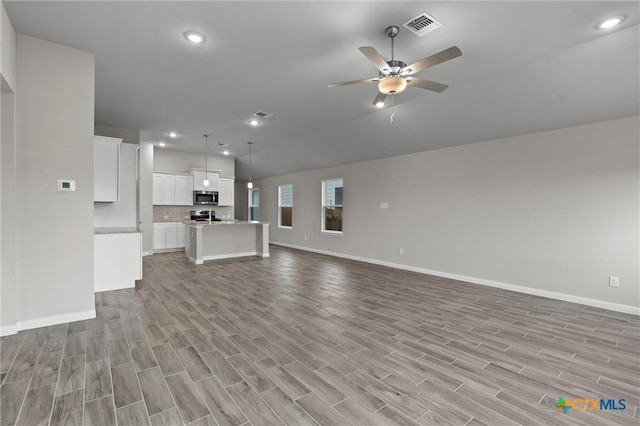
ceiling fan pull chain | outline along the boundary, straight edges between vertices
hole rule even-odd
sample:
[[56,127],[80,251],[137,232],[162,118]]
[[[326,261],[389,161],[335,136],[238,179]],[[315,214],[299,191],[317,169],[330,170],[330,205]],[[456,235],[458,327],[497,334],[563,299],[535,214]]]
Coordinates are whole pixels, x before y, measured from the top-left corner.
[[391,112],[390,119],[391,125],[393,125],[395,120],[394,101],[394,96],[392,93],[391,98],[392,109],[391,107],[392,114]]

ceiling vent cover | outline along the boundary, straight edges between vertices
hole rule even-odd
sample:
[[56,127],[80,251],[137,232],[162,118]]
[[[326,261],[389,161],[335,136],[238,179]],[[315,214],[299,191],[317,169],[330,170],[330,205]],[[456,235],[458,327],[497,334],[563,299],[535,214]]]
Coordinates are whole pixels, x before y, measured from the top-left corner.
[[273,114],[271,113],[266,112],[262,111],[258,111],[254,113],[253,112],[253,116],[261,118],[269,118],[273,116]]
[[419,36],[423,36],[428,33],[442,26],[442,23],[437,20],[426,12],[423,12],[402,25],[410,31]]

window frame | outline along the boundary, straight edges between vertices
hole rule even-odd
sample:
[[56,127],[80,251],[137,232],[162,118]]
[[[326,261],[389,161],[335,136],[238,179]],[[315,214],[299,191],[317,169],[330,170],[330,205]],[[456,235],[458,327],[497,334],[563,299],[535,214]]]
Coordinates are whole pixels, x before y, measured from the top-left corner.
[[[342,180],[342,188],[344,188],[344,178],[331,178],[322,180],[322,188],[321,211],[321,234],[336,236],[344,236],[344,230],[339,231],[329,230],[326,229],[326,220],[325,207],[341,207],[344,213],[344,199],[343,197],[342,204],[326,205],[327,181]],[[344,225],[344,216],[342,219],[342,225]]]
[[[252,189],[248,189],[248,222],[259,222],[260,214],[260,193],[259,188],[250,188]],[[258,204],[254,206],[253,203],[253,198],[252,196],[254,191],[257,191],[258,195]],[[257,208],[258,210],[258,220],[254,220],[252,217],[252,208]]]
[[[293,229],[293,189],[293,184],[283,184],[278,186],[278,228],[285,229]],[[282,193],[283,187],[287,186],[291,187],[291,204],[286,206],[282,204]],[[282,225],[282,207],[287,207],[291,208],[291,225],[287,226],[288,225]]]

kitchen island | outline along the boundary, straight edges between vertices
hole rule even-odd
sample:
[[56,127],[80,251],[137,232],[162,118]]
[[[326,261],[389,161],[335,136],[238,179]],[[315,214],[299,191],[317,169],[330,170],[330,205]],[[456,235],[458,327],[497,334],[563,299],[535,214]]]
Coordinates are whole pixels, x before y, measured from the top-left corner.
[[269,223],[261,222],[235,221],[202,222],[194,221],[185,221],[186,231],[185,252],[190,261],[196,264],[202,264],[207,260],[224,259],[229,258],[250,256],[269,257]]

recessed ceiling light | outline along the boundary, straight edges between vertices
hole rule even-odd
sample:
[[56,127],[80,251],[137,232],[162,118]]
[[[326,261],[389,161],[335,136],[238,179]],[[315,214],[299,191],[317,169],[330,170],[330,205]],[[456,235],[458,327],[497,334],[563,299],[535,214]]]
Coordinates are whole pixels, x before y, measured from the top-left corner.
[[185,38],[194,44],[200,44],[205,42],[206,38],[201,34],[197,32],[193,31],[188,31],[184,33]]
[[384,101],[380,101],[376,103],[375,106],[379,108],[380,108],[384,107],[385,103]]
[[224,150],[226,151],[223,151],[223,155],[228,156],[229,155],[229,151],[228,150]]
[[170,134],[169,132],[169,136],[172,138],[176,138],[177,136],[178,135],[174,132],[171,132]]
[[257,126],[259,123],[260,122],[256,119],[251,119],[249,123],[253,126]]
[[625,16],[621,15],[617,15],[619,16],[615,16],[608,18],[607,18],[599,22],[596,26],[597,29],[609,29],[614,27],[620,24],[621,23],[625,20]]
[[163,142],[160,142],[159,145],[160,147],[164,147],[167,145]]

